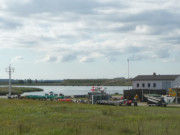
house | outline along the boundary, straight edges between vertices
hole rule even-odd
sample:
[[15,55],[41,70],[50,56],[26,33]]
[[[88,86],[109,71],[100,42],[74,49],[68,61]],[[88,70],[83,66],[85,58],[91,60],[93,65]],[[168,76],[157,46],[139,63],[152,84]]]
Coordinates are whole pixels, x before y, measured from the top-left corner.
[[132,88],[135,89],[143,89],[160,90],[168,90],[170,88],[174,88],[178,87],[179,89],[180,85],[180,75],[156,75],[156,73],[152,74],[154,75],[139,75],[132,79]]

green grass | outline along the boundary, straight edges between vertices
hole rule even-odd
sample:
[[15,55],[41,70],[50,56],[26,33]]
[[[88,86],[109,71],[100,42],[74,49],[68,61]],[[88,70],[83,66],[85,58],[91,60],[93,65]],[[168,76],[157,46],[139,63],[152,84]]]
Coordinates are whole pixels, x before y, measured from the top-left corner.
[[[20,87],[12,87],[12,93],[11,91],[12,95],[22,94],[24,92],[32,92],[39,91],[43,91],[43,89],[38,88],[34,88]],[[8,93],[8,87],[0,87],[0,95],[7,95]]]
[[140,107],[114,106],[88,105],[84,104],[67,103],[51,101],[22,100],[14,100],[0,99],[0,134],[3,135],[179,135],[180,131],[180,108],[164,107]]

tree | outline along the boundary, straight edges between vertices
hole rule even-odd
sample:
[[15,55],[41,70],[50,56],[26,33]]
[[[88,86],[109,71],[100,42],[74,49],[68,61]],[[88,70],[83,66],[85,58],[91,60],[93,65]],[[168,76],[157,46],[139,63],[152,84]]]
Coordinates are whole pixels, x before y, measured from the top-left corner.
[[36,85],[38,82],[38,80],[36,78],[35,81]]
[[30,84],[32,84],[32,80],[31,79],[27,79],[27,83]]
[[18,80],[19,85],[20,84],[24,84],[24,80]]

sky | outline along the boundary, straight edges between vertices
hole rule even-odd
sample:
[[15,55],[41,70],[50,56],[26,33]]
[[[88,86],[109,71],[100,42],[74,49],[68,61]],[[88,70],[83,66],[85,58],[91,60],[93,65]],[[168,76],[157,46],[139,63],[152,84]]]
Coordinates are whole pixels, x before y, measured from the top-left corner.
[[[104,78],[129,77],[134,77],[138,75],[147,75],[155,73],[158,74],[180,74],[180,1],[178,0],[90,0],[0,0],[0,78],[9,78],[6,69],[10,64],[15,70],[11,77],[14,79],[89,79]],[[129,71],[128,68],[128,61],[129,59]]]

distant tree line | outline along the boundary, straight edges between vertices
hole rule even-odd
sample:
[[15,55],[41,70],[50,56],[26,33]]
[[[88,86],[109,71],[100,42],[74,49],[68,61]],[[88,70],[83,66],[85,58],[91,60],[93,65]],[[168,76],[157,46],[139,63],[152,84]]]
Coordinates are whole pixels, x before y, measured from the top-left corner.
[[[41,84],[50,84],[59,83],[63,81],[61,80],[40,80],[34,79],[36,80],[28,79],[23,79],[25,80],[21,79],[19,79],[15,80],[13,79],[11,80],[12,84],[27,85],[28,84],[29,85],[33,85],[38,84],[36,85]],[[1,85],[5,85],[9,83],[9,79],[0,79],[0,83]]]
[[61,80],[39,80],[35,79],[35,80],[30,79],[27,79],[23,80],[18,80],[15,82],[13,83],[22,84],[42,84],[45,83],[43,84],[50,83],[59,83],[63,81]]
[[130,87],[131,83],[131,79],[127,79],[124,78],[120,79],[67,79],[61,82],[61,85],[65,85],[66,86],[70,85],[73,86],[127,86],[129,85]]
[[[54,85],[71,86],[126,86],[131,85],[131,79],[121,78],[116,78],[114,79],[73,79],[57,80],[39,80],[35,79],[35,80],[30,79],[26,79],[12,80],[12,84],[21,85]],[[3,85],[9,84],[8,83],[8,79],[5,80],[7,81],[1,81],[0,79],[0,84]]]

